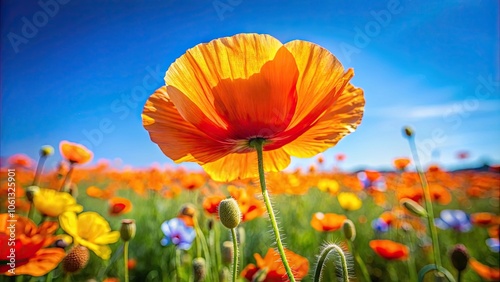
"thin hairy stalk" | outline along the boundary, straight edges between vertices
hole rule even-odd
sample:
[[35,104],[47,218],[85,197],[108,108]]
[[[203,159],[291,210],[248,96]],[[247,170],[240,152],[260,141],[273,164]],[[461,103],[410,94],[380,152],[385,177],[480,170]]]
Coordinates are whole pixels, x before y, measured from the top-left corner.
[[124,260],[124,276],[125,282],[128,282],[129,280],[128,263],[128,247],[129,243],[130,242],[126,241],[124,243],[124,250],[123,254]]
[[250,144],[252,146],[256,149],[257,153],[258,161],[258,169],[261,188],[264,201],[271,223],[273,229],[278,250],[279,253],[287,274],[287,275],[291,282],[296,282],[292,272],[287,260],[281,239],[278,226],[268,193],[265,178],[264,166],[263,157],[263,144],[265,140],[262,138],[256,138],[251,141]]
[[442,266],[438,238],[436,229],[434,221],[434,213],[430,193],[427,180],[421,166],[417,150],[415,141],[413,136],[409,136],[408,139],[412,155],[414,160],[415,166],[419,176],[424,194],[425,206],[426,210],[428,214],[428,221],[429,229],[431,236],[433,247],[433,253],[438,272]]
[[355,250],[353,245],[351,241],[349,241],[348,244],[349,244],[351,253],[354,257],[360,269],[364,279],[364,281],[370,282],[371,280],[369,273],[364,262],[359,255]]
[[326,260],[331,253],[333,253],[339,256],[341,262],[342,272],[342,276],[343,282],[348,282],[349,280],[348,267],[346,258],[344,252],[341,247],[335,244],[329,244],[324,248],[320,254],[316,267],[314,277],[314,282],[319,282],[320,280],[322,271]]
[[233,244],[234,253],[233,258],[233,264],[232,277],[232,281],[235,282],[237,281],[238,265],[238,255],[239,257],[238,249],[237,238],[235,228],[231,228],[231,232]]

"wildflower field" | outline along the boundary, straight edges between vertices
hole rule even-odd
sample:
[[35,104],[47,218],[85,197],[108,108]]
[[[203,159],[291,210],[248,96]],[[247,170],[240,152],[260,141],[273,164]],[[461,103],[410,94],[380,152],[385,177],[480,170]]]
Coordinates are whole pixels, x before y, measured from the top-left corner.
[[[342,164],[347,155],[336,154],[334,168],[327,168],[322,153],[356,130],[363,117],[365,101],[362,86],[351,85],[354,69],[345,69],[334,55],[319,45],[301,40],[282,43],[270,35],[238,34],[197,45],[173,62],[165,74],[165,85],[157,89],[144,104],[141,121],[151,140],[175,163],[194,162],[203,168],[196,171],[174,166],[144,168],[118,167],[108,160],[93,161],[94,153],[84,145],[67,141],[41,147],[39,160],[32,160],[21,152],[8,158],[2,169],[0,197],[1,281],[335,281],[499,281],[500,167],[496,165],[448,172],[437,164],[422,167],[416,147],[415,130],[403,127],[401,138],[408,140],[408,157],[395,159],[390,171],[343,171]],[[306,169],[286,170],[292,157],[314,158],[315,164]],[[62,157],[57,168],[44,168],[45,161],[53,156],[55,146]]]
[[[61,214],[66,211],[81,212],[79,216],[94,211],[103,225],[89,228],[88,232],[118,232],[124,219],[134,219],[136,227],[136,236],[130,240],[127,265],[131,281],[194,281],[194,258],[205,258],[205,281],[228,281],[230,277],[232,247],[230,232],[220,222],[217,215],[217,204],[230,195],[238,202],[242,215],[242,220],[237,229],[239,236],[239,280],[251,280],[250,272],[263,271],[273,277],[262,281],[280,281],[285,273],[279,262],[279,256],[269,249],[275,247],[268,218],[255,180],[237,181],[222,183],[213,181],[204,173],[172,168],[129,169],[116,169],[105,160],[94,166],[75,167],[71,176],[70,192],[75,198],[59,196],[64,192],[48,193],[42,196],[34,192],[34,206],[31,211],[33,223],[40,226],[38,233],[30,228],[16,229],[19,240],[16,245],[18,262],[24,260],[26,264],[17,266],[18,272],[24,274],[20,281],[62,281],[64,272],[61,260],[74,242],[68,234],[73,234],[82,222],[74,226],[67,226],[61,222]],[[427,220],[409,212],[401,204],[401,199],[411,199],[423,205],[422,188],[417,174],[400,166],[393,172],[364,171],[357,173],[323,170],[320,158],[318,164],[307,171],[273,173],[267,175],[270,191],[286,247],[296,255],[291,256],[290,265],[304,281],[311,281],[318,255],[326,243],[335,243],[347,253],[349,275],[353,281],[366,281],[360,261],[364,264],[371,281],[410,281],[419,270],[433,261],[431,240],[428,231]],[[498,243],[486,243],[498,239],[500,217],[498,212],[499,180],[498,168],[482,171],[468,170],[457,172],[446,172],[433,165],[426,173],[436,216],[442,221],[437,230],[443,266],[456,276],[450,254],[457,244],[464,245],[470,257],[461,281],[481,281],[498,279]],[[89,242],[90,257],[86,266],[71,276],[71,281],[124,281],[123,240],[116,234],[101,242],[97,242],[92,234],[81,231],[78,236]],[[32,162],[20,155],[11,158],[10,168],[16,168],[16,211],[19,217],[27,217],[30,209],[29,195],[35,172],[31,167]],[[40,189],[54,189],[62,187],[68,173],[68,166],[63,163],[58,170],[45,172],[38,178]],[[334,281],[339,261],[333,256],[325,265],[323,281]],[[8,212],[8,178],[2,177],[2,213]],[[354,240],[349,241],[342,230],[343,222],[350,219],[356,232]],[[185,225],[173,227],[170,233],[161,230],[162,224],[180,217]],[[390,240],[402,244],[401,249],[384,244],[374,248],[376,240]],[[1,236],[8,237],[6,226],[2,226]],[[40,229],[48,223],[55,225],[42,232]],[[50,255],[45,254],[50,250],[62,250]],[[2,271],[7,274],[8,266],[2,265]],[[46,243],[36,244],[41,236]],[[2,255],[9,250],[3,246]]]

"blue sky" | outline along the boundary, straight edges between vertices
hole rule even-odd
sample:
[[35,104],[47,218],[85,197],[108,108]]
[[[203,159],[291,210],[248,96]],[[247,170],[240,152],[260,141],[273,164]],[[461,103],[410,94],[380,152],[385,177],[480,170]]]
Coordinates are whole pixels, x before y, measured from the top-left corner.
[[[431,1],[423,4],[418,1],[267,1],[231,0],[209,1],[51,0],[29,1],[3,0],[2,4],[1,95],[1,157],[23,152],[36,160],[39,147],[48,144],[57,147],[61,140],[83,143],[93,150],[96,158],[121,159],[123,164],[144,167],[154,163],[166,164],[171,162],[150,139],[141,122],[140,113],[149,95],[163,83],[163,75],[171,63],[189,48],[216,38],[249,32],[270,34],[284,42],[296,39],[307,40],[323,46],[336,55],[346,68],[353,67],[356,75],[352,82],[365,90],[366,106],[363,122],[356,132],[346,137],[335,147],[324,153],[327,165],[332,165],[334,154],[345,153],[347,158],[343,165],[345,169],[390,167],[394,157],[409,156],[408,146],[400,132],[405,124],[416,129],[421,157],[425,164],[435,161],[450,169],[461,164],[456,158],[457,151],[468,151],[471,156],[467,164],[476,165],[484,161],[500,163],[500,122],[498,1]],[[292,167],[311,164],[314,160],[294,160]],[[48,163],[53,165],[61,158],[57,154]]]

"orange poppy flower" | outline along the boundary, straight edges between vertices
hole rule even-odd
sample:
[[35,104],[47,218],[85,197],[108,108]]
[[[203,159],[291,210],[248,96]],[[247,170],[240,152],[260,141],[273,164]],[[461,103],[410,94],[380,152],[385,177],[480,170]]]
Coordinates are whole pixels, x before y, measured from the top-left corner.
[[500,217],[495,215],[495,214],[487,212],[477,212],[479,213],[474,213],[470,215],[470,219],[472,224],[480,226],[488,226],[498,224],[500,224]]
[[489,228],[488,229],[488,233],[491,238],[499,238],[500,234],[500,225],[496,225],[494,226],[493,226]]
[[309,158],[333,146],[343,137],[353,131],[361,121],[365,101],[362,89],[352,86],[349,82],[353,75],[352,69],[345,71],[338,60],[327,50],[313,43],[297,40],[284,44],[269,35],[249,34],[239,34],[234,36],[217,39],[205,44],[200,44],[190,49],[170,66],[165,77],[166,85],[157,90],[146,102],[142,115],[144,127],[148,130],[151,138],[167,156],[177,162],[198,162],[215,181],[227,181],[239,178],[257,177],[257,155],[249,142],[257,138],[264,139],[264,168],[266,172],[283,170],[289,165],[291,156]]
[[24,154],[16,154],[9,157],[8,162],[11,166],[19,168],[29,168],[33,167],[34,162],[31,158]]
[[327,232],[328,231],[335,231],[341,228],[343,224],[343,222],[348,218],[345,216],[332,213],[326,213],[326,214],[320,212],[314,213],[311,221],[311,225],[315,230]]
[[378,255],[383,258],[389,260],[406,260],[409,255],[409,248],[402,244],[389,240],[372,240],[369,244],[374,251]]
[[411,161],[407,158],[398,158],[394,160],[394,165],[397,170],[403,171],[408,166]]
[[[249,281],[253,281],[254,276],[260,271],[265,271],[266,275],[264,279],[258,281],[269,282],[274,282],[289,281],[286,276],[286,272],[278,252],[272,248],[270,248],[263,259],[259,254],[253,254],[256,261],[256,265],[252,264],[247,265],[240,275]],[[295,279],[300,280],[307,275],[309,268],[309,263],[307,259],[289,250],[285,249],[285,255],[294,275]]]
[[93,153],[88,149],[84,146],[80,144],[74,143],[67,141],[61,141],[60,144],[60,152],[63,157],[71,163],[82,164],[84,164],[90,161],[93,157]]
[[132,209],[132,204],[129,199],[118,197],[114,197],[109,200],[109,214],[115,216],[125,214],[131,211]]
[[107,189],[101,189],[95,186],[91,186],[86,189],[86,191],[87,195],[94,198],[103,199],[110,199],[112,196],[112,192],[111,192]]
[[235,199],[239,205],[242,216],[242,222],[248,221],[263,215],[266,211],[266,209],[262,202],[255,197],[251,192],[251,189],[246,189],[238,188],[234,186],[230,185],[227,189],[231,196],[231,197]]
[[486,280],[495,281],[496,281],[500,280],[500,269],[498,268],[493,268],[483,264],[472,258],[469,259],[469,264],[474,271],[481,277]]
[[194,190],[199,188],[204,185],[207,181],[205,177],[201,174],[197,173],[190,173],[185,175],[184,175],[181,180],[181,184],[185,189],[190,190]]
[[[12,218],[7,213],[0,214],[0,241],[5,243],[0,244],[0,253],[2,260],[7,259],[0,264],[0,273],[7,276],[19,275],[43,276],[58,266],[66,254],[63,249],[57,248],[45,248],[52,244],[57,239],[53,234],[58,230],[58,223],[46,221],[37,227],[31,220],[25,217],[19,216]],[[9,263],[12,252],[15,257],[15,273],[12,272]],[[15,237],[14,241],[10,241],[11,235],[11,225],[15,224]],[[7,242],[14,242],[14,245],[7,244]],[[11,220],[16,220],[16,222],[8,222]],[[10,251],[15,248],[15,252]]]
[[217,215],[218,213],[218,206],[222,200],[226,198],[227,197],[216,195],[212,196],[209,196],[204,199],[203,203],[203,207],[206,212],[213,215]]

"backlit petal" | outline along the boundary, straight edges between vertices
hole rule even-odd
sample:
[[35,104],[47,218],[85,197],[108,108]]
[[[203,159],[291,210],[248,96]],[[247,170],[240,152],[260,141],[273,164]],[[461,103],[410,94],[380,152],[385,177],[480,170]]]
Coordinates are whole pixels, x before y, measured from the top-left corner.
[[[204,170],[210,175],[213,180],[218,181],[227,181],[242,178],[240,179],[256,177],[258,176],[257,158],[257,153],[255,152],[230,154],[217,161],[203,165]],[[276,150],[263,152],[264,166],[264,170],[267,172],[274,172],[281,171],[289,165],[290,161],[290,156],[282,149],[278,149]]]
[[346,135],[354,131],[361,121],[365,102],[362,89],[353,86],[349,84],[344,90],[342,94],[320,119],[308,130],[303,134],[292,142],[283,147],[286,152],[293,156],[305,158],[311,157],[335,145]]
[[278,50],[284,45],[276,39],[268,35],[248,34],[239,34],[234,36],[217,39],[205,44],[200,44],[190,49],[173,63],[168,70],[165,77],[166,86],[178,88],[179,93],[171,93],[172,99],[177,105],[179,98],[177,94],[182,93],[207,117],[210,122],[199,116],[199,112],[193,113],[193,107],[184,107],[184,105],[178,105],[179,113],[186,119],[198,127],[201,123],[212,123],[224,129],[227,125],[216,112],[214,105],[214,99],[211,89],[224,79],[245,79],[259,72],[263,65],[274,58]]
[[[66,255],[63,249],[57,248],[48,248],[44,249],[40,249],[33,258],[32,256],[27,263],[22,265],[16,266],[15,271],[16,275],[29,275],[37,277],[42,276],[55,269],[65,256]],[[6,272],[5,275],[9,275],[9,272]]]
[[183,119],[170,99],[165,86],[158,89],[147,101],[143,111],[143,124],[148,131],[152,140],[159,146],[163,153],[176,162],[189,161],[194,161],[201,164],[219,159],[228,153],[228,145],[214,140],[206,134],[212,132],[209,130],[203,131],[198,129],[188,122]]
[[345,86],[353,74],[349,72],[344,75],[344,68],[335,56],[331,52],[320,46],[309,42],[298,40],[285,43],[285,47],[293,54],[300,74],[297,84],[298,99],[297,104],[296,114],[290,127],[294,127],[304,122],[309,123],[314,122],[326,109],[330,107],[341,94]]

